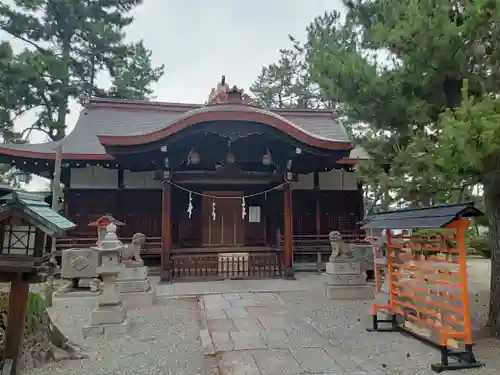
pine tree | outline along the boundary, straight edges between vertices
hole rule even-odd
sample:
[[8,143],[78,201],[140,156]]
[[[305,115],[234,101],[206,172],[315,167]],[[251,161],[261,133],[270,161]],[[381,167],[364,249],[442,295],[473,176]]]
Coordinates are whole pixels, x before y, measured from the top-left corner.
[[69,100],[83,94],[92,95],[97,91],[96,82],[97,73],[104,67],[112,76],[121,69],[116,66],[124,59],[128,59],[128,47],[123,43],[124,28],[132,23],[133,18],[127,14],[142,2],[141,0],[68,0],[64,1],[54,0],[18,0],[15,7],[4,4],[0,4],[0,28],[14,37],[25,42],[30,50],[30,63],[43,79],[43,82],[29,82],[32,95],[39,103],[41,107],[40,115],[34,127],[46,132],[53,141],[63,138],[65,134]]
[[[26,63],[26,59],[29,54],[24,53],[19,56],[15,56],[10,45],[7,41],[0,44],[0,137],[2,143],[16,143],[23,142],[22,134],[14,130],[14,123],[17,118],[22,115],[28,110],[33,108],[36,103],[31,96],[27,83],[29,76],[36,80],[36,75]],[[16,168],[13,168],[9,165],[0,165],[0,180],[16,186],[19,185],[18,177],[20,173]]]
[[478,184],[484,186],[486,214],[488,219],[492,265],[490,311],[488,324],[500,338],[500,194],[500,147],[499,138],[500,102],[498,98],[500,91],[500,50],[494,47],[500,43],[500,8],[495,0],[481,0],[470,2],[439,0],[359,0],[345,2],[349,10],[343,23],[336,13],[317,17],[308,29],[309,36],[307,46],[312,76],[324,91],[342,102],[345,113],[350,119],[367,127],[373,145],[384,151],[383,143],[377,146],[375,137],[379,135],[390,140],[386,158],[391,164],[389,176],[394,184],[391,188],[405,201],[416,205],[441,203],[451,199],[462,199],[467,186]]
[[311,79],[305,57],[304,50],[298,41],[291,36],[289,36],[292,46],[290,49],[282,49],[280,59],[276,62],[263,67],[255,82],[251,85],[250,90],[256,98],[257,103],[265,107],[276,108],[317,108],[327,104],[322,102],[318,88]]
[[115,64],[113,74],[113,81],[111,89],[107,91],[103,91],[98,95],[101,97],[108,97],[124,99],[139,100],[143,100],[150,99],[153,92],[152,85],[157,82],[164,75],[164,65],[157,67],[152,67],[152,53],[144,45],[143,41],[127,46],[127,50],[126,57],[119,63]]

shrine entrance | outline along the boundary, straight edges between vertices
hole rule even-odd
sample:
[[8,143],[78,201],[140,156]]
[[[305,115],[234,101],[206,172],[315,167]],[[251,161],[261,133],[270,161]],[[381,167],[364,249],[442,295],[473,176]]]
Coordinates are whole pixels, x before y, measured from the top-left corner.
[[[243,197],[243,192],[227,191],[222,192],[204,192],[202,199],[202,246],[217,246],[221,247],[238,246],[243,246],[245,237],[245,223],[241,213],[242,210],[240,197]],[[218,197],[225,197],[214,200],[216,203],[214,208],[214,201],[213,196]],[[215,211],[215,218],[212,212]]]

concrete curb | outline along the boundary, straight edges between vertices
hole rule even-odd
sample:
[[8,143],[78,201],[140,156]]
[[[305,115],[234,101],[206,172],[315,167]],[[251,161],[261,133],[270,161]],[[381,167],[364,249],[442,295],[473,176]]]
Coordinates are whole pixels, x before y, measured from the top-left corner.
[[245,293],[275,293],[294,292],[298,292],[307,291],[307,288],[298,288],[294,289],[282,289],[284,290],[276,289],[262,289],[254,290],[250,289],[237,291],[214,291],[199,293],[172,294],[157,294],[157,298],[176,299],[189,298],[198,297],[206,295],[222,294]]
[[205,305],[203,299],[199,297],[198,302],[198,307],[200,314],[200,338],[203,350],[204,357],[214,357],[216,354],[215,348],[208,327]]

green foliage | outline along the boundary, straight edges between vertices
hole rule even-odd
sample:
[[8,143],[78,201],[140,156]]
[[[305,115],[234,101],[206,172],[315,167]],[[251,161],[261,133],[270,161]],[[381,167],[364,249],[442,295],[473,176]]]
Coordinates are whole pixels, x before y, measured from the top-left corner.
[[333,104],[322,100],[321,93],[318,89],[317,85],[313,82],[310,75],[308,63],[305,57],[305,51],[298,41],[289,35],[289,38],[292,43],[292,48],[280,50],[280,59],[276,62],[263,67],[260,74],[254,83],[250,86],[250,90],[254,95],[258,104],[266,107],[277,108],[308,108],[329,107]]
[[154,68],[152,66],[152,52],[145,47],[143,41],[127,46],[127,50],[126,57],[119,63],[115,64],[113,82],[112,88],[107,92],[100,92],[98,96],[103,97],[108,97],[124,99],[141,100],[148,99],[153,92],[151,85],[157,82],[164,74],[164,65]]
[[[45,302],[43,298],[37,293],[30,292],[28,295],[27,314],[25,323],[25,327],[28,332],[32,332],[36,331],[45,320]],[[6,330],[8,313],[9,301],[9,293],[0,293],[0,327]]]
[[[345,0],[348,11],[344,19],[335,11],[315,18],[307,29],[307,42],[301,46],[311,80],[317,87],[323,100],[336,104],[342,118],[346,119],[357,139],[373,157],[373,161],[361,165],[359,169],[374,202],[386,206],[391,202],[414,206],[470,200],[478,186],[483,187],[493,267],[489,322],[500,338],[500,176],[500,48],[500,6],[496,0],[459,1],[437,0]],[[471,246],[481,248],[482,238],[471,237]]]
[[31,331],[35,331],[44,320],[45,316],[45,300],[37,293],[29,293],[28,300],[27,312],[26,321],[26,328]]
[[[129,78],[125,83],[131,86],[126,94],[132,93],[137,98],[137,91],[144,90],[144,97],[150,94],[149,83],[157,81],[163,72],[162,68],[151,68],[150,54],[141,43],[128,46],[124,43],[124,28],[132,23],[133,19],[128,13],[143,2],[139,0],[70,0],[66,1],[48,0],[17,0],[14,6],[0,3],[0,29],[26,44],[29,48],[14,58],[18,61],[17,72],[9,71],[5,74],[6,79],[16,81],[6,102],[10,110],[12,106],[11,101],[17,96],[21,97],[20,105],[23,110],[37,110],[37,121],[26,131],[39,130],[45,133],[53,140],[61,139],[65,134],[69,98],[77,98],[83,94],[91,96],[101,91],[96,87],[96,76],[103,70],[108,72],[113,79],[123,82],[126,69],[136,74],[141,78],[133,80]],[[139,60],[134,61],[136,53]]]
[[474,254],[478,254],[486,258],[491,258],[491,250],[489,246],[487,237],[486,235],[482,235],[470,234],[467,239],[467,247],[470,253]]
[[17,116],[21,115],[30,104],[30,99],[29,95],[23,95],[27,89],[26,82],[21,78],[27,75],[28,69],[22,57],[18,56],[14,56],[10,43],[1,41],[0,46],[0,135],[4,143],[19,142],[21,138],[20,134],[14,131],[14,121]]
[[[420,244],[422,246],[428,245],[435,246],[442,246],[439,242],[441,237],[445,237],[444,244],[447,248],[454,249],[457,247],[457,241],[449,238],[453,236],[454,230],[443,228],[435,228],[431,229],[420,229],[412,231],[412,237],[415,236],[416,238],[412,238],[412,242],[416,244]],[[416,254],[423,254],[426,258],[430,256],[436,255],[443,252],[439,251],[425,250],[417,250],[413,252]]]

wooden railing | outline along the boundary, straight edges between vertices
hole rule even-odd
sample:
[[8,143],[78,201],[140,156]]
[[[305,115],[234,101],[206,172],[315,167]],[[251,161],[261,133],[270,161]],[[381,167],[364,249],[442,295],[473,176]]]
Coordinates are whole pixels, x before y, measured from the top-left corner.
[[[324,234],[320,235],[294,235],[292,238],[292,242],[294,262],[294,268],[298,269],[309,270],[308,265],[314,263],[314,270],[319,271],[324,270],[325,264],[332,252],[328,234]],[[369,243],[365,239],[365,235],[364,231],[344,231],[346,232],[341,232],[343,240],[348,243],[362,245],[366,245]],[[281,232],[277,231],[277,241],[279,249],[283,249],[284,243],[284,238]]]
[[174,251],[172,255],[173,271],[172,270],[173,278],[177,280],[206,280],[239,279],[278,278],[282,273],[282,259],[281,252],[264,248],[262,249],[248,249],[242,248],[228,253],[228,249],[202,249],[192,250],[186,249]]
[[[223,249],[219,251],[210,248],[202,249],[193,249],[189,248],[173,249],[172,254],[174,265],[179,264],[175,271],[178,278],[220,278],[218,271],[219,263],[218,252],[233,253],[240,251],[246,252],[250,251],[244,247],[240,249]],[[294,235],[292,239],[294,262],[297,269],[307,269],[306,265],[314,263],[314,270],[324,270],[324,265],[331,253],[331,249],[328,234],[321,235]],[[277,267],[281,270],[281,258],[284,242],[283,235],[277,231],[277,251],[273,249],[262,247],[261,252],[257,254],[253,252],[243,269],[249,271],[243,275],[239,268],[240,260],[234,260],[235,268],[231,268],[229,278],[248,277],[273,277]],[[147,265],[159,265],[161,256],[161,237],[148,237],[141,256]],[[81,237],[79,238],[62,238],[57,240],[57,247],[56,256],[60,256],[62,250],[72,248],[81,248],[95,246],[96,238]],[[341,233],[345,242],[358,244],[366,244],[364,232],[356,231],[346,231]],[[126,244],[131,242],[131,238],[123,237],[121,241]],[[203,263],[207,263],[210,267],[201,267]]]

